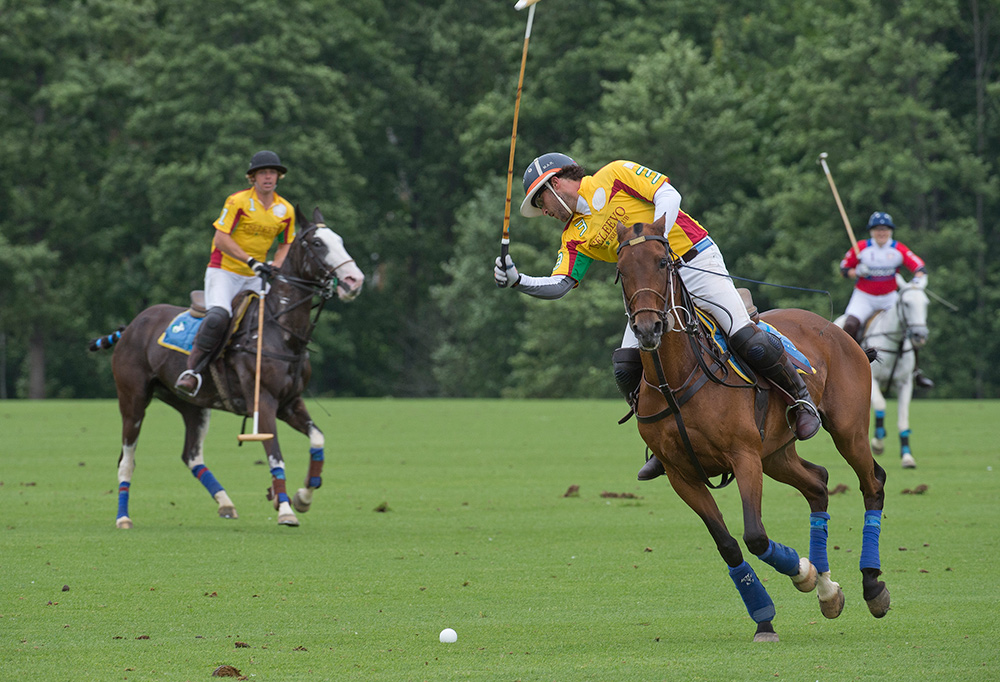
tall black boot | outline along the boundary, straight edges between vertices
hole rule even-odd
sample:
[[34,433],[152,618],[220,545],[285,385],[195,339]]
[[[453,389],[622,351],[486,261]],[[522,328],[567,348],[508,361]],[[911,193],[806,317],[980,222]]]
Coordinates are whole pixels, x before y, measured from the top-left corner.
[[188,358],[187,369],[180,374],[175,384],[175,389],[179,392],[192,397],[199,393],[202,383],[201,374],[215,357],[219,351],[229,325],[230,315],[223,307],[213,307],[207,312],[204,320],[196,336],[191,353]]
[[[619,348],[614,351],[612,356],[614,376],[618,390],[634,412],[637,408],[638,390],[643,374],[641,359],[641,351],[637,348]],[[654,479],[665,473],[661,462],[654,456],[647,460],[638,473],[637,480],[644,481]]]
[[735,332],[731,337],[733,348],[752,368],[793,397],[795,403],[789,408],[795,415],[794,431],[797,438],[803,441],[812,437],[818,432],[821,425],[818,411],[813,402],[805,383],[787,355],[780,340],[771,334],[763,331],[751,324]]
[[771,367],[760,370],[765,377],[792,395],[796,401],[790,408],[795,416],[795,425],[794,429],[796,436],[799,440],[806,440],[815,436],[821,425],[820,417],[802,377],[786,355],[781,362]]
[[850,315],[845,318],[843,330],[851,335],[860,346],[863,336],[862,324],[859,319],[851,315]]

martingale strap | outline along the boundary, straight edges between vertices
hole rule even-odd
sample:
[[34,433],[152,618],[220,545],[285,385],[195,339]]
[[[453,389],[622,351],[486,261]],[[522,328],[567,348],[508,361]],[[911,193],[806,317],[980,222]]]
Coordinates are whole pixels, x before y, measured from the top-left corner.
[[[667,401],[669,411],[665,413],[674,415],[680,437],[691,462],[699,477],[704,484],[711,489],[720,489],[726,487],[736,479],[732,470],[723,474],[718,484],[713,484],[701,464],[694,449],[686,430],[680,411],[680,405],[666,381],[658,353],[653,353],[654,363],[660,384],[659,389],[661,393]],[[685,400],[693,395],[694,391],[690,391]],[[704,374],[702,383],[707,380]]]

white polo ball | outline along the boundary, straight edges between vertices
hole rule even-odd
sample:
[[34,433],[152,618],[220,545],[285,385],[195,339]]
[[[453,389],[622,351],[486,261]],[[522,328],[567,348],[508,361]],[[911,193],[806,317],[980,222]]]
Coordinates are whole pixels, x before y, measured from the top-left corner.
[[457,641],[457,634],[455,630],[450,628],[446,628],[440,632],[439,638],[440,642],[445,643],[453,643]]

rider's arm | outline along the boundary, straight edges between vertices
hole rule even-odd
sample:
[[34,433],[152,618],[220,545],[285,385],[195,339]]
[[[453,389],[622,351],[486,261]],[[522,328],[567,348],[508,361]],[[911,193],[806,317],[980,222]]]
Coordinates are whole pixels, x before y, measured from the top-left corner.
[[216,228],[214,243],[217,248],[225,254],[244,263],[251,257],[244,251],[230,234]]
[[681,201],[681,196],[677,190],[668,182],[664,182],[656,191],[653,196],[654,202],[654,222],[662,216],[665,216],[665,232],[676,223]]
[[514,287],[519,292],[541,299],[552,300],[561,298],[576,285],[576,281],[572,278],[565,275],[556,275],[544,277],[535,277],[522,274]]
[[291,245],[290,243],[280,243],[277,248],[273,261],[273,265],[276,269],[281,267],[290,249]]

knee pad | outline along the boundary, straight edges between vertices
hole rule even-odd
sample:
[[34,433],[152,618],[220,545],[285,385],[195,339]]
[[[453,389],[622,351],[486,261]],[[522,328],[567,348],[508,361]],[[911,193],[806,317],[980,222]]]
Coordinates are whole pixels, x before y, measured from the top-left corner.
[[762,367],[768,367],[780,361],[783,354],[783,347],[780,340],[771,334],[763,331],[754,325],[748,325],[735,332],[730,338],[734,351],[749,362],[756,369]]
[[207,311],[200,330],[196,338],[196,342],[199,349],[206,351],[211,351],[215,349],[221,341],[229,327],[230,315],[224,308],[216,306]]
[[641,351],[637,348],[619,348],[614,351],[612,356],[614,377],[619,389],[626,397],[637,388],[642,377]]

